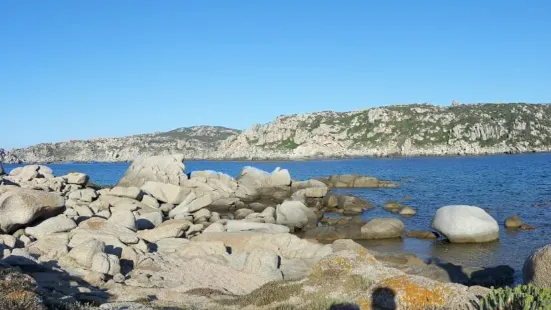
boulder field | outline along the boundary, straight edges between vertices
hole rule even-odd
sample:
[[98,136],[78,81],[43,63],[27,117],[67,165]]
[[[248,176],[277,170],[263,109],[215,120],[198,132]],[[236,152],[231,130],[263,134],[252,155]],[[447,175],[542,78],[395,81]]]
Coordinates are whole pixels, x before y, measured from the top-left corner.
[[[437,264],[423,262],[414,256],[386,254],[368,250],[351,239],[400,238],[404,233],[404,223],[396,218],[373,219],[366,223],[352,218],[375,206],[357,197],[333,194],[329,188],[349,186],[391,187],[388,182],[368,180],[361,177],[328,178],[329,182],[317,180],[295,181],[286,169],[277,169],[270,173],[246,166],[238,178],[212,171],[197,171],[186,173],[182,155],[148,157],[133,163],[117,186],[101,188],[90,183],[87,175],[77,172],[56,177],[47,166],[34,165],[17,168],[0,178],[0,284],[7,288],[15,278],[30,284],[13,291],[33,299],[32,309],[44,309],[79,304],[90,304],[99,309],[151,309],[164,306],[186,309],[328,309],[346,305],[360,309],[468,309],[489,291],[484,286],[495,285],[487,271],[480,282],[474,277],[459,284]],[[452,206],[439,209],[432,226],[453,242],[479,242],[495,240],[497,222],[476,207]],[[540,271],[547,272],[547,249],[534,255],[525,267],[525,279],[547,285]],[[500,268],[493,279],[505,282],[512,271]],[[322,216],[326,213],[341,213],[341,223],[331,223]],[[429,231],[411,234],[429,238],[439,236]],[[472,225],[464,229],[456,223],[460,220],[468,220]],[[388,206],[389,211],[399,213],[406,206]],[[481,270],[470,270],[474,276]],[[11,302],[31,302],[24,299]]]

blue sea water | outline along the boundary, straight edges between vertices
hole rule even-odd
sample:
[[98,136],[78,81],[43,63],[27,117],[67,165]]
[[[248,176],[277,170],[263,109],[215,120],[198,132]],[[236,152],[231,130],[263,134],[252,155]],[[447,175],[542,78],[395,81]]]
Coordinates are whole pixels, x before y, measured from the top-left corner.
[[[379,250],[412,252],[424,258],[435,257],[466,266],[488,267],[506,264],[516,269],[518,278],[525,258],[536,248],[551,242],[551,154],[530,154],[526,155],[511,155],[468,157],[379,158],[333,160],[265,162],[227,161],[186,161],[186,171],[203,170],[214,170],[237,176],[243,167],[248,165],[270,171],[277,167],[288,168],[293,178],[301,180],[320,176],[355,173],[375,176],[382,179],[400,183],[401,187],[393,189],[365,189],[345,190],[375,203],[377,208],[366,212],[361,216],[366,220],[377,217],[400,217],[384,211],[381,207],[386,200],[397,200],[418,209],[418,214],[411,218],[400,218],[406,223],[406,230],[419,229],[430,229],[431,218],[439,207],[452,204],[476,205],[485,209],[501,224],[500,241],[488,244],[472,245],[455,245],[440,241],[427,241],[407,238],[402,241],[383,241],[371,242],[367,245]],[[88,173],[93,181],[100,184],[115,184],[130,165],[125,163],[96,163],[92,164],[49,164],[57,176],[73,171]],[[536,226],[537,230],[512,232],[503,228],[503,222],[509,215],[518,215],[528,224]],[[5,165],[8,171],[18,165]],[[412,199],[403,201],[406,196]]]

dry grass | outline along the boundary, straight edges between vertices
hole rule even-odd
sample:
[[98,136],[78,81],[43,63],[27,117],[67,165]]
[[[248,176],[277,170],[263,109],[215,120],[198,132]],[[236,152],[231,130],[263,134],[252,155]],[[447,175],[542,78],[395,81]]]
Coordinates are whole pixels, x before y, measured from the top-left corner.
[[46,309],[40,297],[36,292],[36,285],[33,279],[29,276],[22,273],[16,269],[8,268],[0,270],[0,309],[25,310],[41,310]]

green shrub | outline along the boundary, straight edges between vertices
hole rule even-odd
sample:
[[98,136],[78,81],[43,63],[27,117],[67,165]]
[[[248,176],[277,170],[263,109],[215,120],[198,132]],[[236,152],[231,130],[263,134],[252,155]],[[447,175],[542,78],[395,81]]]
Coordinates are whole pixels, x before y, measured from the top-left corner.
[[530,285],[521,285],[523,286],[518,286],[513,289],[508,287],[496,289],[492,287],[490,293],[479,302],[480,310],[543,310],[551,309],[551,291],[548,289],[543,289]]

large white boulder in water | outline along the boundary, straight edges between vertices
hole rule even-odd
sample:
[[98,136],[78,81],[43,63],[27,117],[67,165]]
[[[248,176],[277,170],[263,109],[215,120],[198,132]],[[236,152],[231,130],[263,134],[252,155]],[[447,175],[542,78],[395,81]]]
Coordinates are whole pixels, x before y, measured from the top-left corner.
[[452,205],[442,207],[437,210],[432,222],[432,227],[444,235],[451,243],[480,243],[493,241],[499,239],[499,226],[496,220],[485,211],[479,207],[464,205]]
[[161,156],[154,156],[135,160],[118,183],[119,186],[128,187],[134,186],[136,187],[140,187],[148,181],[177,185],[181,185],[188,177],[185,172],[185,167],[183,163],[184,155],[180,154],[175,155]]

